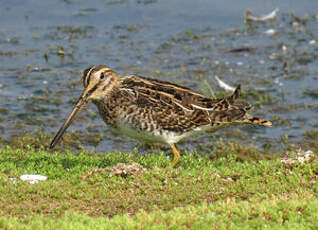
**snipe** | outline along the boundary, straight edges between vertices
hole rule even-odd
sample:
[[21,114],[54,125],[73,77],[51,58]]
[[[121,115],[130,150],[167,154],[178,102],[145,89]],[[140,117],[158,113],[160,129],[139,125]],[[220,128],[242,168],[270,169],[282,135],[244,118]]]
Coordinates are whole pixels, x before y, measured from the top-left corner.
[[171,146],[174,156],[172,163],[172,168],[179,161],[180,153],[176,144],[183,138],[202,132],[211,132],[232,124],[252,124],[271,127],[271,122],[251,116],[247,112],[251,107],[247,102],[237,102],[240,92],[240,86],[238,86],[233,94],[229,98],[215,99],[209,98],[188,88],[168,82],[132,75],[122,77],[105,65],[97,65],[89,68],[84,71],[82,77],[84,89],[73,110],[60,129],[51,143],[50,148],[54,147],[70,124],[81,107],[89,101],[93,101],[98,108],[100,115],[107,124],[114,129],[135,139],[141,140],[145,142],[155,142],[166,143]]

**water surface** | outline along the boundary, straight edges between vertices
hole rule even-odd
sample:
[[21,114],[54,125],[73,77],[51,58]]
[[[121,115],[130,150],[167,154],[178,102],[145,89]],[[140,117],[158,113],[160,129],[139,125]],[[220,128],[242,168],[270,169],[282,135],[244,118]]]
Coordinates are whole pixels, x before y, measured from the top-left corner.
[[[3,2],[0,11],[0,127],[1,135],[9,142],[15,136],[25,132],[32,133],[42,127],[47,134],[53,135],[70,112],[82,89],[80,78],[80,72],[92,64],[106,64],[121,74],[138,74],[182,84],[208,95],[224,90],[216,84],[215,75],[229,84],[235,86],[241,83],[245,98],[254,105],[253,113],[273,121],[274,127],[270,129],[246,126],[234,127],[212,134],[206,134],[189,140],[182,145],[190,149],[202,146],[211,147],[215,141],[234,139],[244,143],[257,145],[262,148],[270,146],[282,148],[282,139],[288,137],[290,141],[300,140],[306,131],[317,129],[318,124],[316,120],[318,109],[317,76],[317,17],[318,1],[247,1],[173,0],[160,1],[142,0],[86,1],[82,0],[22,1],[13,0]],[[92,105],[88,105],[67,132],[75,131],[84,137],[97,135],[99,139],[93,143],[84,143],[87,148],[103,152],[115,150],[130,151],[136,145],[136,141],[112,133],[97,114],[97,109]],[[243,19],[246,10],[250,9],[259,15],[268,13],[276,8],[280,9],[276,21],[265,24],[245,25]],[[245,47],[251,48],[250,52],[228,52],[230,49]],[[265,32],[273,28],[277,33],[273,36],[268,36]]]

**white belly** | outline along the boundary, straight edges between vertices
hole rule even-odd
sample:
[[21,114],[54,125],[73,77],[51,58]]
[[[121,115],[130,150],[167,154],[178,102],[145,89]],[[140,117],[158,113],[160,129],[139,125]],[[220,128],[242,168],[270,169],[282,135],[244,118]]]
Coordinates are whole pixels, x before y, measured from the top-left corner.
[[143,131],[125,123],[120,123],[116,126],[118,127],[115,129],[116,132],[121,133],[130,137],[131,138],[139,140],[145,142],[152,142],[163,143],[167,143],[163,137],[162,137],[158,131],[151,132],[147,131]]
[[145,142],[167,143],[170,144],[177,143],[182,139],[205,132],[209,131],[212,132],[217,130],[222,127],[211,127],[210,125],[202,126],[190,131],[183,133],[179,133],[171,131],[164,130],[160,133],[157,129],[152,132],[148,131],[142,131],[131,126],[126,123],[119,123],[116,128],[115,131],[126,135],[134,139],[136,139]]

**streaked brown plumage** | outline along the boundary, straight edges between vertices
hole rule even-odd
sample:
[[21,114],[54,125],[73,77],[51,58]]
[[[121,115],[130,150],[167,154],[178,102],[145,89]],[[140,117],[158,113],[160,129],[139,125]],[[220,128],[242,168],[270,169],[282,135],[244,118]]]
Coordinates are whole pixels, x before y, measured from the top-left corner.
[[247,102],[237,102],[240,92],[240,86],[237,87],[235,91],[230,97],[221,99],[212,99],[191,90],[191,89],[168,82],[143,77],[135,75],[126,76],[122,77],[108,67],[103,65],[97,65],[89,68],[84,71],[82,77],[84,90],[72,112],[60,129],[49,147],[53,148],[61,137],[82,105],[87,103],[90,100],[95,103],[103,120],[116,131],[123,133],[133,138],[141,140],[145,142],[156,142],[167,143],[171,146],[174,156],[171,166],[175,166],[179,158],[180,152],[175,144],[184,138],[202,132],[213,131],[232,124],[240,124],[242,123],[266,126],[271,126],[271,122],[251,116],[247,112],[251,107]]

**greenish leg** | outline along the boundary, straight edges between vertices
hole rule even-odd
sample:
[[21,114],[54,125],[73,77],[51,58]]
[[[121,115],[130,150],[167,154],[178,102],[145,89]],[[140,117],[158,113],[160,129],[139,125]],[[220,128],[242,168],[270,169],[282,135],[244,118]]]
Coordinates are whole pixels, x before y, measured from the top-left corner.
[[172,160],[171,166],[172,168],[176,165],[179,160],[180,156],[180,152],[176,144],[170,144],[171,148],[173,152],[174,157],[173,158],[173,162]]

